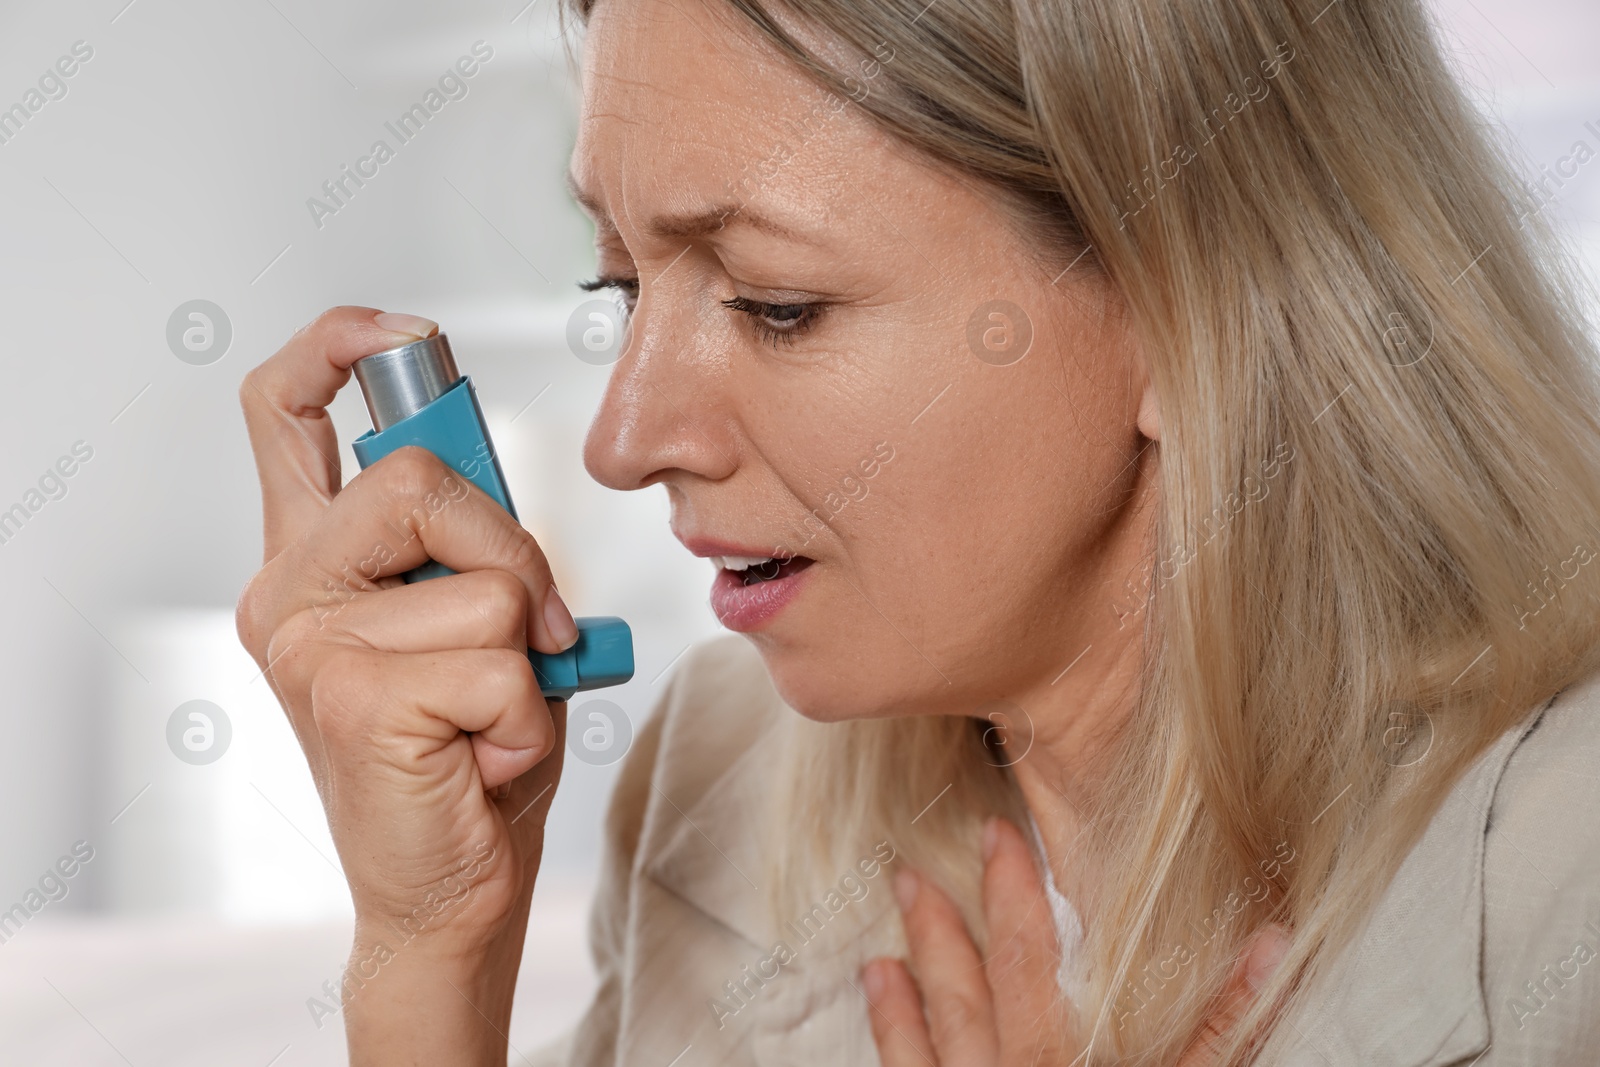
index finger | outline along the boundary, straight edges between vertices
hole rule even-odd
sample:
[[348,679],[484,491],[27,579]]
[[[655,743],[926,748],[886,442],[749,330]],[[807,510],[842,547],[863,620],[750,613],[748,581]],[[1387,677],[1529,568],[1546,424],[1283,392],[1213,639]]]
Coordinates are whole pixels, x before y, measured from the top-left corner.
[[994,995],[996,1021],[1001,1042],[1003,1063],[1063,1063],[1072,1057],[1064,1055],[1066,1014],[1064,996],[1057,982],[1061,954],[1050,904],[1030,846],[1015,825],[1001,817],[991,817],[985,824],[983,896],[989,939],[985,966]]
[[349,600],[381,589],[380,580],[400,575],[432,559],[457,573],[481,570],[506,571],[524,586],[527,605],[527,643],[543,653],[557,653],[571,646],[579,634],[555,588],[548,560],[532,535],[500,504],[421,445],[405,445],[372,464],[313,517],[309,531],[267,562],[240,598],[240,633],[247,647],[258,646],[290,618],[307,610],[316,616],[318,629]]
[[390,314],[368,307],[346,306],[331,308],[298,332],[276,353],[247,373],[238,390],[263,491],[264,560],[270,560],[306,531],[343,485],[337,437],[326,408],[351,376],[350,364],[361,358],[437,333],[437,324],[414,316]]
[[995,1007],[983,964],[960,911],[946,893],[925,877],[904,869],[896,873],[893,886],[900,903],[907,942],[924,998],[929,1031],[941,1062],[965,1065],[990,1065],[998,1061],[999,1043],[995,1031]]

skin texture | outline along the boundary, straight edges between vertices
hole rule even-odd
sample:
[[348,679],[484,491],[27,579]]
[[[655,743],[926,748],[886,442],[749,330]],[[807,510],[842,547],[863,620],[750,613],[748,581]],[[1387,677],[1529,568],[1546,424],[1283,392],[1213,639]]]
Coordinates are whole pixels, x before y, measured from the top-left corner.
[[[1015,771],[1053,859],[1071,855],[1075,806],[1093,794],[1092,755],[1129,711],[1140,661],[1136,626],[1119,630],[1112,602],[1148,545],[1160,429],[1154,396],[1117,294],[1091,271],[1046,268],[986,191],[925,161],[825,93],[709,3],[602,0],[586,34],[583,112],[570,169],[597,222],[599,269],[626,289],[632,321],[584,450],[593,477],[619,490],[665,485],[677,535],[800,552],[814,560],[798,598],[750,635],[786,701],[822,721],[918,714],[971,715],[998,698],[1026,709],[1007,741],[1028,749]],[[336,435],[326,410],[358,358],[430,333],[428,321],[349,306],[328,311],[247,376],[239,391],[263,487],[266,562],[239,599],[238,632],[293,722],[322,797],[356,905],[355,994],[341,1005],[354,1064],[502,1064],[519,955],[563,746],[565,707],[544,702],[522,649],[556,650],[571,642],[571,623],[538,545],[500,508],[421,449],[400,449],[341,486]],[[906,924],[919,984],[900,961],[878,961],[862,974],[885,1063],[1026,1063],[1047,1034],[1038,1017],[978,1008],[1046,990],[1055,952],[1037,872],[1016,828],[1000,826],[984,903],[1015,968],[978,967],[959,915],[931,882],[907,899]],[[1034,332],[1027,355],[1005,367],[976,358],[967,330],[978,306],[999,298],[1021,307]],[[826,303],[805,333],[772,339],[758,329],[792,326],[796,305]],[[430,557],[461,573],[406,587],[397,576]],[[382,542],[393,551],[375,573],[329,595]],[[395,935],[432,895],[450,900],[403,943]],[[710,212],[710,230],[690,237],[661,220]],[[732,297],[788,307],[764,318],[721,304]],[[1095,872],[1080,864],[1066,895],[1087,891]],[[813,537],[795,536],[815,508],[828,517]],[[787,119],[823,116],[814,134],[798,135]],[[875,454],[882,462],[870,479],[844,482]],[[1223,1021],[1239,997],[1220,998]]]

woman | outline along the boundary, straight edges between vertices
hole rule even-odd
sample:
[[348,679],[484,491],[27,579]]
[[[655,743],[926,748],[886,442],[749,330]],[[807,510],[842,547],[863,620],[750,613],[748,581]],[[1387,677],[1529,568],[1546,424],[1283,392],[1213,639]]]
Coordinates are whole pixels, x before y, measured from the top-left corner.
[[[712,605],[735,632],[687,656],[624,764],[592,930],[601,989],[574,1035],[539,1063],[759,1063],[1010,1064],[1589,1064],[1600,1041],[1600,820],[1595,539],[1600,536],[1600,433],[1592,345],[1544,237],[1447,71],[1415,0],[946,0],[853,4],[838,0],[572,0],[584,33],[583,108],[571,186],[596,223],[601,277],[631,308],[627,339],[584,449],[588,470],[613,489],[666,485],[677,536],[716,567]],[[571,618],[531,537],[478,491],[416,523],[414,505],[454,477],[426,452],[402,450],[341,486],[328,406],[354,359],[431,333],[427,319],[339,307],[250,374],[241,391],[264,488],[267,562],[240,599],[240,636],[270,677],[307,751],[352,888],[358,923],[343,1011],[355,1063],[499,1064],[564,725],[538,695],[522,646],[553,652],[575,639]],[[371,588],[329,610],[322,582],[395,529],[409,533]],[[409,587],[395,576],[431,556],[462,574]]]

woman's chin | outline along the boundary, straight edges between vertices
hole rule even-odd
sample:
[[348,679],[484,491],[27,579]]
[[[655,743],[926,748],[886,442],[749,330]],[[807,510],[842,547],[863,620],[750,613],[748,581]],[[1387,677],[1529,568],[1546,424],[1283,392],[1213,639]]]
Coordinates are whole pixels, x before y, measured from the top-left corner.
[[887,685],[881,676],[855,678],[820,665],[799,664],[763,649],[763,657],[775,689],[786,705],[806,718],[819,723],[834,723],[858,720],[897,717],[914,713],[923,706],[914,693]]

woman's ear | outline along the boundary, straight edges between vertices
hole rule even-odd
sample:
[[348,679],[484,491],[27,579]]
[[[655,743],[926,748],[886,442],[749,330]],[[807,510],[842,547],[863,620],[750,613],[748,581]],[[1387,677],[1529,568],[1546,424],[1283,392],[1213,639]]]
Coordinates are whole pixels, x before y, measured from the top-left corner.
[[1149,440],[1157,442],[1161,441],[1161,420],[1158,400],[1141,344],[1133,340],[1134,352],[1132,358],[1132,387],[1139,391],[1139,404],[1136,417],[1136,427]]

